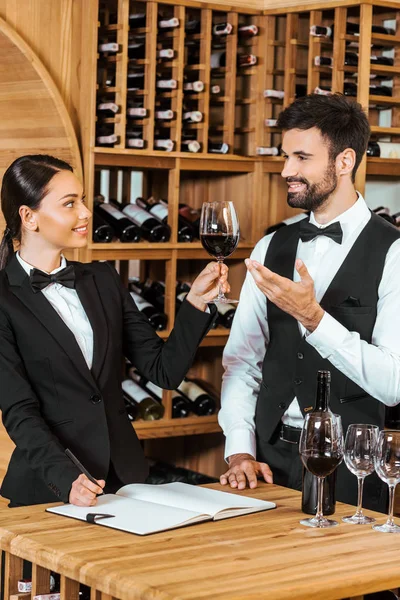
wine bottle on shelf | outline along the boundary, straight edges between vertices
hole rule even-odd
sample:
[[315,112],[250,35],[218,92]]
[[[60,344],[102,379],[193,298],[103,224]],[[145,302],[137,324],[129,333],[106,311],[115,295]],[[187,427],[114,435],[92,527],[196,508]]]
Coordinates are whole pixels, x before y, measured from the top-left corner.
[[145,143],[142,137],[143,134],[141,130],[136,130],[128,128],[127,127],[126,134],[126,145],[131,148],[135,148],[140,149],[144,148]]
[[99,212],[94,211],[93,218],[93,241],[97,243],[110,243],[116,235],[112,228],[107,221],[100,216]]
[[257,155],[266,156],[277,156],[281,153],[279,147],[257,147],[256,151]]
[[199,111],[195,110],[193,111],[187,111],[183,112],[182,116],[182,120],[187,122],[190,123],[197,123],[202,121],[203,119],[203,113]]
[[[177,391],[172,391],[172,418],[184,418],[188,417],[192,409],[192,404]],[[145,388],[148,391],[156,398],[161,402],[162,400],[162,388],[149,381],[146,381]]]
[[[318,478],[303,467],[302,505],[302,511],[307,514],[316,514],[317,506],[317,488]],[[330,396],[330,387],[331,375],[329,371],[318,371],[317,376],[317,389],[316,393],[315,406],[312,413],[332,413],[329,406]],[[323,515],[332,515],[335,511],[335,495],[336,469],[332,474],[325,478],[323,488]]]
[[95,213],[99,214],[113,229],[121,242],[127,243],[130,242],[139,242],[141,237],[141,230],[129,219],[113,204],[104,202],[104,198],[98,197],[95,198],[94,209]]
[[178,208],[178,213],[186,222],[190,223],[195,233],[196,237],[199,237],[199,231],[201,214],[201,210],[192,207],[184,203],[179,203]]
[[183,88],[184,92],[187,91],[198,93],[203,91],[204,89],[204,84],[202,81],[198,80],[196,81],[186,82],[183,84]]
[[[159,220],[167,226],[168,220],[168,203],[162,200],[158,201],[153,198],[146,199],[142,198],[136,198],[136,204],[149,212],[153,216]],[[191,242],[194,236],[194,232],[191,224],[184,220],[182,217],[178,216],[178,242]]]
[[219,322],[226,328],[230,329],[232,326],[233,319],[235,315],[236,309],[234,305],[226,303],[222,304],[223,303],[217,303],[218,316]]
[[109,53],[114,54],[120,52],[121,49],[118,43],[112,42],[108,42],[106,43],[100,43],[98,47],[99,54],[100,53]]
[[124,215],[134,222],[140,229],[143,237],[150,242],[167,242],[170,238],[170,228],[165,224],[156,219],[145,210],[134,203],[128,203],[123,205],[122,211]]
[[219,23],[214,25],[212,29],[212,31],[213,35],[218,36],[225,36],[231,34],[233,30],[233,26],[230,23],[227,22],[223,23]]
[[161,311],[150,302],[141,295],[141,290],[132,283],[130,283],[129,288],[131,296],[135,302],[138,309],[141,312],[146,316],[150,323],[153,328],[158,331],[165,330],[167,326],[168,318],[166,314],[161,309]]
[[142,28],[146,26],[146,14],[144,13],[131,13],[133,14],[129,14],[129,25],[130,29]]
[[177,389],[181,394],[191,402],[192,411],[199,416],[202,416],[214,414],[216,410],[216,400],[209,394],[197,383],[185,377]]
[[380,85],[370,84],[369,89],[369,94],[375,96],[373,95],[392,97],[393,93],[393,91],[391,87],[383,85]]
[[211,153],[225,154],[229,152],[229,144],[221,142],[222,143],[218,142],[208,141],[208,152]]
[[178,28],[179,26],[179,22],[178,18],[173,17],[173,18],[159,20],[158,25],[159,28],[164,30],[169,29]]
[[156,56],[158,59],[165,60],[170,60],[174,59],[175,53],[173,49],[171,48],[164,48],[157,50]]
[[120,143],[120,137],[114,133],[113,128],[105,128],[101,127],[96,130],[96,144],[102,146],[106,146],[111,147],[115,145]]
[[268,235],[272,233],[285,226],[290,225],[304,219],[305,218],[309,217],[310,213],[311,212],[305,212],[293,216],[286,219],[276,224],[269,226],[265,231],[265,235]]
[[140,42],[130,41],[128,44],[128,55],[129,59],[144,59],[145,57],[145,44]]
[[[191,218],[192,214],[189,214],[191,210],[189,206],[181,204],[179,204],[178,211],[178,242],[189,242],[193,241],[193,238],[198,237],[199,225],[199,221],[197,222],[198,215],[196,211],[196,218],[194,219]],[[163,198],[160,202],[161,205],[168,207],[168,200]]]
[[147,117],[147,110],[142,104],[129,101],[128,102],[128,103],[126,111],[126,115],[128,119],[142,119]]
[[173,111],[169,109],[164,109],[166,110],[155,110],[154,115],[155,115],[155,119],[164,120],[170,120],[174,119],[174,113]]
[[273,119],[269,118],[271,119],[265,119],[264,124],[267,127],[276,127],[277,125],[277,119]]
[[[371,64],[385,65],[389,66],[393,66],[395,59],[384,56],[371,55],[370,60]],[[344,64],[348,66],[358,66],[358,54],[354,52],[346,52],[345,55]],[[333,57],[315,56],[314,62],[316,66],[326,66],[333,67]]]
[[176,89],[177,87],[177,81],[174,79],[158,79],[156,82],[156,87],[159,89]]
[[251,25],[247,25],[239,26],[238,31],[238,33],[239,37],[244,38],[254,37],[254,36],[258,35],[258,27],[253,24],[249,24]]
[[[334,36],[334,26],[333,23],[330,27],[325,26],[315,25],[311,26],[310,31],[310,35],[318,37],[325,37],[329,38],[333,40]],[[373,24],[371,29],[373,34],[375,33],[389,35],[395,35],[395,31],[393,29]],[[360,25],[356,23],[348,22],[346,24],[346,34],[349,35],[360,36]]]
[[131,421],[136,421],[139,416],[139,404],[133,398],[128,395],[123,391],[123,396],[125,407],[128,417]]
[[[226,52],[223,50],[217,50],[219,51],[214,51],[211,55],[210,65],[211,69],[213,69],[226,66]],[[238,67],[243,67],[252,66],[257,64],[257,57],[253,54],[237,54],[236,59],[236,63]]]
[[104,118],[113,117],[118,113],[120,109],[119,105],[114,102],[102,102],[97,105],[97,113],[100,118]]
[[197,33],[200,33],[201,29],[201,24],[200,20],[196,19],[190,19],[186,21],[185,26],[185,32],[190,35]]
[[197,140],[183,139],[181,142],[181,150],[185,152],[197,153],[201,150],[201,146],[199,142]]
[[388,159],[400,159],[400,143],[383,142],[369,141],[366,154],[370,157],[378,157]]
[[210,88],[210,94],[215,95],[217,95],[221,93],[221,87],[218,85],[212,85]]
[[[284,90],[266,89],[263,91],[264,98],[272,98],[283,99],[285,95]],[[307,86],[303,84],[296,84],[295,87],[295,97],[302,97],[307,95]]]
[[173,140],[169,139],[161,138],[156,138],[154,141],[154,145],[156,149],[163,150],[167,152],[170,152],[174,150],[174,144]]
[[127,73],[127,91],[136,91],[144,89],[144,72],[141,72],[131,71]]
[[138,411],[141,418],[146,421],[162,419],[164,413],[164,406],[159,402],[149,395],[149,393],[141,388],[141,386],[131,379],[127,379],[122,382],[122,388],[128,398],[132,398],[138,405]]

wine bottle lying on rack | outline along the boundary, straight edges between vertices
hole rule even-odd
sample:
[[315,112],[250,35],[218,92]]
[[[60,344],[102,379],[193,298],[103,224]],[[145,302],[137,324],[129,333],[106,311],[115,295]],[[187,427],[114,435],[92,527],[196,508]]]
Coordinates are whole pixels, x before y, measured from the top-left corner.
[[[392,88],[387,86],[381,85],[373,85],[373,84],[369,86],[369,94],[373,96],[381,96],[392,97]],[[344,95],[352,97],[357,97],[357,84],[352,82],[344,82],[343,87],[343,91]],[[314,93],[319,94],[326,95],[330,95],[332,92],[330,88],[324,86],[320,86],[315,88]]]
[[123,391],[123,397],[126,411],[128,416],[131,421],[136,421],[139,416],[139,404],[132,397],[128,395]]
[[143,90],[144,88],[144,72],[130,71],[127,74],[127,91],[134,91]]
[[114,133],[113,127],[106,128],[100,127],[102,128],[97,128],[96,133],[96,145],[103,146],[112,147],[115,145],[120,143],[120,137]]
[[[270,89],[265,89],[263,93],[265,99],[266,98],[272,98],[283,99],[285,95],[284,91],[280,90]],[[302,97],[307,95],[307,86],[303,84],[296,84],[295,87],[295,97]]]
[[131,379],[127,379],[122,382],[122,388],[128,398],[137,403],[139,415],[142,419],[148,421],[161,419],[164,414],[164,406],[156,400],[146,391],[141,388],[140,385]]
[[192,20],[187,20],[185,24],[185,32],[190,35],[197,33],[200,33],[201,29],[201,24],[200,20],[196,19],[190,19]]
[[165,330],[167,326],[168,318],[166,314],[162,311],[161,311],[150,302],[141,295],[141,290],[132,283],[130,283],[129,288],[131,296],[135,302],[138,309],[141,312],[147,317],[151,325],[154,329],[158,331]]
[[226,303],[217,303],[218,316],[218,320],[221,325],[226,328],[229,329],[232,327],[233,319],[235,315],[236,309],[234,305]]
[[248,25],[238,26],[238,33],[239,37],[244,38],[250,38],[255,36],[258,35],[258,28],[255,24],[252,24]]
[[[162,200],[158,201],[153,198],[143,199],[145,198],[138,197],[135,201],[137,205],[150,213],[154,217],[167,226],[168,226],[168,203]],[[178,215],[178,242],[189,242],[193,241],[194,235],[193,229],[190,223]]]
[[[376,64],[381,65],[394,66],[394,59],[386,56],[382,56],[370,55],[370,61],[372,65]],[[344,65],[351,66],[358,66],[358,54],[354,52],[346,52],[345,54]],[[326,66],[333,67],[333,57],[315,56],[314,62],[316,66]]]
[[187,111],[183,112],[182,116],[182,120],[187,122],[188,123],[198,123],[202,121],[203,119],[203,113],[199,111],[195,110],[191,111]]
[[264,121],[264,125],[267,127],[276,127],[277,125],[277,119],[265,119]]
[[218,142],[209,141],[208,144],[208,152],[211,153],[225,154],[229,152],[229,144],[221,142],[222,143]]
[[126,143],[127,147],[140,149],[144,148],[145,143],[142,137],[143,134],[141,130],[134,130],[130,128],[127,128],[126,133]]
[[185,82],[184,81],[183,88],[184,91],[188,91],[194,93],[198,93],[203,91],[204,89],[204,84],[202,81],[198,80],[197,81]]
[[281,150],[277,147],[257,147],[256,151],[257,155],[266,156],[279,156]]
[[233,30],[233,26],[230,23],[226,22],[224,23],[219,23],[214,25],[212,29],[212,32],[214,36],[223,36],[231,34]]
[[161,138],[156,138],[154,141],[154,147],[159,150],[163,150],[167,152],[170,152],[174,150],[174,144],[173,140],[169,139]]
[[93,241],[97,243],[110,243],[116,235],[113,229],[107,221],[100,216],[99,211],[94,211],[93,218]]
[[112,227],[121,242],[127,243],[132,242],[139,242],[141,237],[141,230],[129,219],[113,204],[104,202],[104,198],[100,196],[96,196],[94,203],[94,211]]
[[173,17],[173,18],[159,20],[158,25],[159,29],[167,30],[168,29],[178,28],[179,26],[179,22],[178,18]]
[[172,89],[176,89],[177,87],[177,80],[173,79],[158,79],[156,82],[156,87],[159,89],[165,89],[167,90]]
[[[226,66],[226,53],[223,49],[212,53],[211,56],[210,65],[212,69]],[[236,59],[237,66],[240,67],[252,66],[257,64],[257,57],[253,54],[237,54]]]
[[100,43],[98,47],[99,54],[100,53],[106,53],[115,54],[119,52],[120,52],[121,48],[118,43],[112,42],[109,42],[105,43]]
[[100,118],[104,118],[113,117],[118,113],[120,109],[119,105],[114,102],[102,102],[97,105],[97,113]]
[[181,142],[181,150],[185,152],[197,153],[201,150],[201,146],[199,142],[197,140],[193,140],[187,139],[188,140],[183,139]]
[[156,55],[157,58],[163,60],[170,60],[174,59],[175,53],[175,51],[171,48],[164,48],[157,50]]
[[143,238],[153,243],[158,242],[169,242],[171,232],[169,226],[156,219],[145,210],[134,203],[127,203],[122,206],[122,213],[136,224],[140,229]]
[[144,13],[131,13],[133,14],[129,14],[129,25],[130,29],[142,28],[146,26],[146,14]]
[[366,154],[371,157],[377,157],[389,159],[400,159],[400,143],[383,142],[369,141]]
[[[185,418],[189,416],[192,409],[192,406],[189,400],[185,398],[177,391],[172,391],[172,418]],[[147,381],[144,387],[149,392],[157,399],[161,402],[162,400],[162,388],[156,385],[149,381]]]
[[126,112],[126,115],[128,119],[139,119],[146,118],[147,116],[147,110],[141,103],[137,102],[128,101]]
[[128,55],[129,59],[144,59],[145,57],[145,44],[141,42],[129,41],[128,44]]
[[202,416],[214,414],[216,410],[216,400],[210,395],[196,382],[192,381],[185,377],[177,389],[181,394],[191,402],[193,412],[199,416]]
[[155,119],[162,120],[170,120],[174,119],[175,116],[173,111],[169,109],[164,109],[166,110],[155,110],[154,115],[155,115]]
[[[310,31],[310,35],[318,37],[324,37],[331,38],[333,41],[334,35],[334,26],[333,23],[330,27],[325,26],[315,25],[311,26]],[[357,36],[360,35],[360,25],[356,23],[350,22],[346,22],[346,35],[353,35]],[[391,35],[395,35],[395,30],[381,26],[372,24],[372,34],[376,33],[381,34]]]

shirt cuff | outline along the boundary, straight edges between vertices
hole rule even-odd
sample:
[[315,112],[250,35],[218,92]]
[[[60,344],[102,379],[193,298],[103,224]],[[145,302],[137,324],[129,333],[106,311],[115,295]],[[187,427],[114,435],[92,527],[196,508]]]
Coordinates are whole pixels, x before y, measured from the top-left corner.
[[317,328],[313,332],[306,336],[307,343],[314,347],[323,358],[327,358],[335,353],[336,350],[342,346],[346,338],[349,334],[348,330],[328,313],[326,311]]
[[253,432],[246,429],[239,429],[232,432],[226,436],[225,452],[224,457],[226,461],[231,455],[241,453],[246,453],[251,455],[256,459],[256,444],[255,435]]

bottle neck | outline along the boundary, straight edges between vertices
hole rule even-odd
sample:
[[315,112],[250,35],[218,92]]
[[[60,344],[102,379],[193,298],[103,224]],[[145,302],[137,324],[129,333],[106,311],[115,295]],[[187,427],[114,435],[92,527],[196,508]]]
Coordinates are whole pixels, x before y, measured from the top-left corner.
[[313,412],[326,412],[330,411],[329,400],[330,402],[330,382],[324,379],[319,381],[318,380],[317,389],[315,403],[315,407]]

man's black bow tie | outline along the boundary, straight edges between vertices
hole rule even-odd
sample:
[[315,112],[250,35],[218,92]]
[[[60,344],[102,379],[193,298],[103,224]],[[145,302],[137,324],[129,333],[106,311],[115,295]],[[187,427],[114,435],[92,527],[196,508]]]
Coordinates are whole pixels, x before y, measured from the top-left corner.
[[342,243],[343,233],[342,228],[339,222],[335,222],[328,226],[324,228],[320,228],[314,225],[307,220],[303,220],[300,224],[300,237],[303,242],[307,242],[312,240],[316,237],[322,235],[329,237],[340,245]]
[[69,265],[61,270],[54,274],[48,274],[36,268],[32,269],[30,275],[30,282],[33,292],[36,293],[47,287],[50,283],[57,283],[62,285],[71,289],[75,287],[75,273],[73,265]]

